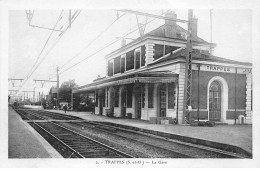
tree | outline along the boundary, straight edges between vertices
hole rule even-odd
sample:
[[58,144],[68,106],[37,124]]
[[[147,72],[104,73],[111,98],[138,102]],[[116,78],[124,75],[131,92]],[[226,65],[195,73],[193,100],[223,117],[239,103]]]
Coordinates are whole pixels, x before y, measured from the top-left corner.
[[60,102],[61,101],[66,102],[70,102],[71,100],[72,87],[73,88],[75,88],[79,86],[76,84],[74,79],[72,80],[66,81],[62,83],[59,89]]

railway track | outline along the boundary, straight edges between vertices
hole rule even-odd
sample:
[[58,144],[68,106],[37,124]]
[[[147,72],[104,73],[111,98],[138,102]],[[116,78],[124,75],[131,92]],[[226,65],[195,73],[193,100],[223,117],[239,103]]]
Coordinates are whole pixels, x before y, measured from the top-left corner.
[[[28,120],[27,118],[30,118],[28,119],[35,120],[63,120],[61,121],[68,120],[83,120],[83,119],[78,117],[65,115],[61,114],[54,113],[45,111],[37,110],[21,109],[16,109],[16,110],[18,114],[22,113],[21,114],[26,116],[28,117],[24,117],[20,115],[24,120]],[[36,119],[35,118],[36,116]]]
[[105,125],[100,123],[90,122],[75,122],[71,123],[64,123],[64,125],[73,125],[76,127],[87,129],[97,130],[107,135],[113,136],[118,138],[119,137],[122,139],[136,143],[140,143],[148,147],[160,149],[161,151],[165,151],[166,155],[167,153],[169,154],[164,156],[166,157],[171,158],[245,158],[244,156],[237,154],[224,151],[203,146],[171,140],[165,140],[164,138],[155,136],[148,135],[143,133],[139,133],[135,131],[128,130],[116,127]]
[[[57,128],[60,127],[64,129],[68,129],[68,127],[75,133],[79,132],[88,134],[91,132],[98,135],[103,134],[104,138],[116,144],[119,142],[122,144],[125,142],[130,142],[136,146],[132,148],[138,149],[137,146],[140,146],[145,149],[152,149],[157,152],[159,157],[162,152],[165,158],[246,158],[246,156],[241,155],[203,146],[194,144],[186,143],[174,140],[167,140],[164,138],[146,134],[135,131],[117,127],[113,126],[103,123],[86,121],[74,122],[57,122],[53,121],[55,122],[50,122],[56,126],[49,125],[49,123],[36,123],[48,131],[56,130],[60,130]],[[41,111],[36,111],[38,112],[30,113],[29,112],[30,116],[40,117],[39,114],[42,117],[46,115],[49,117],[53,117],[59,120],[64,119],[64,120],[69,119],[74,120],[73,116],[69,116],[50,112],[46,113]],[[63,134],[63,133],[56,135],[56,132],[52,133],[63,142],[66,139],[72,139],[70,134]],[[72,147],[80,150],[82,146],[80,142],[84,140],[76,138],[76,144],[72,145]],[[49,127],[53,127],[49,130]],[[29,123],[34,127],[33,124]],[[84,128],[84,131],[81,129]],[[67,143],[71,144],[65,141]]]
[[[106,145],[95,140],[80,134],[74,131],[52,122],[42,122],[38,123],[34,121],[27,117],[29,115],[34,115],[29,113],[27,116],[23,113],[19,111],[21,116],[22,114],[25,120],[26,117],[30,121],[29,124],[47,140],[64,158],[133,158],[132,156],[113,148]],[[34,116],[38,118],[42,118],[40,116]]]
[[33,112],[31,111],[30,113],[30,110],[20,109],[19,109],[14,110],[18,113],[23,120],[45,120],[43,118],[35,116],[36,115],[29,114]]

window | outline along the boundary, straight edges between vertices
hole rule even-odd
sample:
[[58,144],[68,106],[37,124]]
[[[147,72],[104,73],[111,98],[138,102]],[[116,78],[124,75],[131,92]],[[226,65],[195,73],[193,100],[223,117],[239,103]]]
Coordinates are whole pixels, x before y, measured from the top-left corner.
[[131,51],[126,53],[126,70],[129,70],[134,69],[134,50]]
[[170,53],[175,50],[179,48],[179,47],[165,45],[155,44],[154,49],[154,60],[158,59],[167,54]]
[[169,83],[168,86],[168,109],[174,109],[175,103],[175,84],[173,83]]
[[221,88],[220,84],[216,81],[215,81],[211,83],[209,94],[209,109],[212,110],[220,110],[221,106]]
[[114,60],[114,74],[120,73],[120,58],[122,57],[118,56],[120,57],[116,57]]
[[171,46],[169,46],[165,45],[165,55],[172,52],[173,51],[177,50],[179,47]]
[[142,46],[141,49],[141,66],[145,66],[145,46]]
[[113,76],[113,60],[109,60],[111,61],[108,61],[108,76]]
[[135,51],[135,69],[139,69],[140,67],[140,61],[141,63],[140,58],[141,54],[140,56],[140,50],[136,50],[138,51]]
[[126,88],[127,94],[127,106],[128,108],[132,108],[132,86],[127,86],[127,90]]
[[154,84],[148,84],[148,108],[153,108],[153,98]]
[[125,61],[126,63],[125,58],[126,58],[125,55],[123,56],[121,56],[121,66],[120,64],[121,68],[121,73],[124,73],[125,71]]
[[164,46],[163,45],[155,44],[154,49],[154,60],[155,60],[163,56]]
[[219,121],[221,117],[221,86],[218,81],[213,81],[210,86],[209,91],[209,118],[210,120]]

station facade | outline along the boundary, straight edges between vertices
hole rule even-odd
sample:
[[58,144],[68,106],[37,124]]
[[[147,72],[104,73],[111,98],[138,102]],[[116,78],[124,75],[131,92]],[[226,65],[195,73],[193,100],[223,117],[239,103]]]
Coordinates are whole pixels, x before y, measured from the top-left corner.
[[[192,97],[191,110],[188,115],[184,116],[184,112],[185,74],[186,49],[187,36],[186,31],[181,27],[172,21],[165,21],[165,24],[154,30],[123,46],[119,49],[105,56],[107,67],[107,72],[105,77],[96,79],[93,83],[82,86],[72,90],[72,98],[82,93],[87,93],[94,94],[96,103],[95,114],[106,115],[112,115],[115,117],[125,117],[146,120],[165,118],[170,118],[176,120],[179,124],[183,124],[187,120],[196,120],[198,115],[200,120],[207,120],[232,124],[235,123],[246,123],[250,124],[252,120],[252,64],[248,63],[231,60],[215,56],[209,53],[216,45],[208,42],[202,39],[197,36],[197,19],[193,17],[192,34],[192,59]],[[171,17],[176,19],[177,15],[173,12],[168,12],[165,17]]]

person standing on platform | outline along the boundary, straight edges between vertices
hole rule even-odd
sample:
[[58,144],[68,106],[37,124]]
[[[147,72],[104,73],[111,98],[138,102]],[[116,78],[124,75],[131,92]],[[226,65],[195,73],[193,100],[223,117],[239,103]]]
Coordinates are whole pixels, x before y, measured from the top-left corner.
[[65,114],[67,110],[67,105],[64,105],[63,110],[64,108]]

